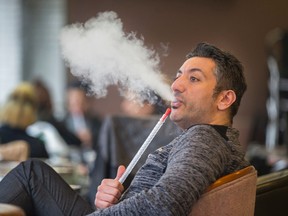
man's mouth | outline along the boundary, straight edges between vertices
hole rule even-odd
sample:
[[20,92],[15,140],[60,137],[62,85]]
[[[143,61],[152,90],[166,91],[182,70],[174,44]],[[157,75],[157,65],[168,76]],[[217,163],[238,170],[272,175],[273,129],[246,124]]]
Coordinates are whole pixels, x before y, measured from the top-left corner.
[[182,101],[178,99],[174,99],[171,103],[171,108],[176,109],[180,107],[182,103]]

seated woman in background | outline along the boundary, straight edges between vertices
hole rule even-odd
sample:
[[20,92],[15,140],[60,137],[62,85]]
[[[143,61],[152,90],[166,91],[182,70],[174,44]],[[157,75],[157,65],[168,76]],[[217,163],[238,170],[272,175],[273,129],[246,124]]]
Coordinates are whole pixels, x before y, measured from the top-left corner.
[[29,147],[29,152],[28,157],[39,158],[47,158],[49,157],[45,147],[45,143],[41,140],[32,136],[28,135],[26,131],[27,127],[35,122],[37,118],[37,102],[35,90],[31,84],[27,83],[21,83],[16,87],[8,97],[6,103],[1,107],[0,114],[0,120],[1,124],[0,129],[0,145],[19,140],[26,141]]
[[31,82],[36,91],[37,103],[37,121],[28,127],[27,128],[27,133],[34,137],[41,137],[42,140],[44,140],[47,151],[49,155],[50,160],[55,162],[64,159],[68,159],[70,152],[70,145],[80,146],[81,142],[75,135],[69,132],[65,125],[58,120],[54,115],[54,111],[53,106],[52,99],[50,95],[50,91],[44,82],[38,79]]
[[63,122],[62,122],[54,116],[54,108],[52,103],[52,99],[47,85],[42,81],[38,79],[37,79],[32,82],[33,85],[36,90],[36,94],[38,102],[37,113],[38,121],[42,121],[47,122],[54,126],[58,132],[65,142],[66,144],[71,145],[80,146],[81,144],[81,140],[75,135],[69,131]]

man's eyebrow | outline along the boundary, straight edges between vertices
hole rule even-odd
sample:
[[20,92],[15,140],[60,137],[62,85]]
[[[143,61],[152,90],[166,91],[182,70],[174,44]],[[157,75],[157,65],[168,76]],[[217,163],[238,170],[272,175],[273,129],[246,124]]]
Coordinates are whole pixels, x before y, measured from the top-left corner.
[[[207,78],[207,76],[203,71],[201,68],[194,67],[196,68],[192,68],[188,70],[188,73],[191,74],[196,73],[200,73],[203,77]],[[181,69],[179,69],[176,74],[176,76],[177,76],[184,73],[183,72]]]
[[207,73],[206,75],[201,68],[192,68],[187,72],[192,73],[199,72],[200,74],[206,78],[207,77]]
[[[191,68],[188,72],[188,73],[199,72],[205,76],[205,75],[201,69],[199,68]],[[181,74],[184,72],[180,69],[179,69],[176,74]]]
[[203,71],[199,68],[192,68],[188,71],[191,72],[199,72],[203,73]]
[[[203,73],[203,71],[199,68],[192,68],[187,72],[199,72]],[[180,69],[176,72],[179,73],[183,73],[181,69]]]
[[[201,68],[198,68],[197,67],[189,69],[188,74],[189,72],[189,74],[198,72],[204,76],[205,78],[206,76],[206,75]],[[183,74],[183,71],[180,69],[179,69],[176,74],[176,75],[179,74]]]

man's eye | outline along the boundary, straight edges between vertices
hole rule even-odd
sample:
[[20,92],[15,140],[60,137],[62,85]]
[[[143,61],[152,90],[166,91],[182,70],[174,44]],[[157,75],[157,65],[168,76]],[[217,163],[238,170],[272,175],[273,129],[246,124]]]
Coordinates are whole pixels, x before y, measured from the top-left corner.
[[190,76],[190,81],[195,82],[199,81],[199,79],[197,79],[197,78],[192,76],[191,78]]

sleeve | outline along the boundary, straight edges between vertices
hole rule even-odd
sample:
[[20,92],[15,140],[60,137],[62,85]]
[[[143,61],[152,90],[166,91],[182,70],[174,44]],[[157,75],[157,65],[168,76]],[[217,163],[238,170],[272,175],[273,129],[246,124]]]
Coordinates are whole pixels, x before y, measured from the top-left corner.
[[152,187],[124,200],[118,204],[98,212],[95,212],[91,215],[177,215],[187,215],[190,213],[192,206],[199,198],[206,188],[218,178],[223,172],[224,168],[229,156],[229,151],[222,138],[210,127],[206,126],[202,127],[201,126],[191,129],[179,139],[171,151],[168,160],[167,167],[163,175],[157,183]]

